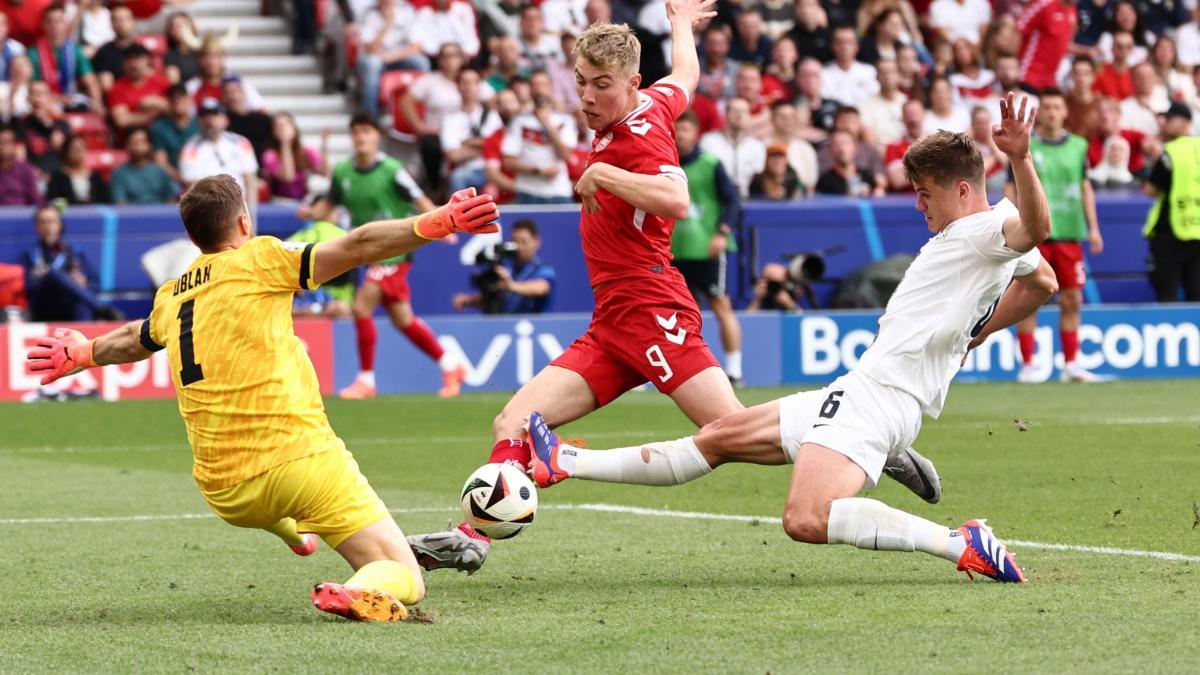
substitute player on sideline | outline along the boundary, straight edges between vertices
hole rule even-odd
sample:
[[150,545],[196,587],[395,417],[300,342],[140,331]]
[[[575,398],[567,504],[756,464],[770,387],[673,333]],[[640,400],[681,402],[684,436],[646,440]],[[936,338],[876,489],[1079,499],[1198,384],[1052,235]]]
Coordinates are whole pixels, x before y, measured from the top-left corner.
[[401,531],[327,421],[312,361],[294,333],[291,312],[293,293],[311,289],[365,263],[402,254],[456,232],[497,232],[498,211],[490,195],[475,196],[473,187],[455,194],[448,204],[417,217],[364,224],[343,237],[320,243],[285,244],[272,237],[256,237],[240,188],[231,176],[220,175],[199,180],[181,199],[179,208],[188,236],[203,252],[181,277],[159,288],[149,319],[136,321],[89,342],[77,331],[59,328],[52,337],[40,338],[28,357],[31,371],[42,374],[43,385],[90,367],[137,362],[166,347],[180,410],[194,455],[193,475],[214,513],[234,526],[263,529],[281,538],[297,554],[307,556],[317,549],[317,534],[341,554],[356,572],[345,584],[325,583],[314,588],[313,601],[319,609],[360,621],[396,621],[406,617],[405,605],[417,603],[425,594],[420,569]]
[[[360,369],[354,381],[338,393],[344,399],[374,398],[376,392],[374,365],[378,338],[373,313],[378,305],[383,304],[396,328],[419,349],[437,363],[442,373],[443,385],[438,394],[444,398],[458,395],[466,375],[465,366],[454,362],[445,352],[431,328],[413,313],[408,275],[413,262],[407,254],[370,262],[364,277],[356,292],[353,305]],[[429,212],[434,206],[399,161],[381,152],[379,146],[382,135],[375,119],[366,113],[357,113],[350,121],[351,138],[354,148],[354,155],[338,163],[334,168],[329,196],[314,206],[314,220],[331,220],[333,206],[342,205],[349,211],[352,228],[369,221],[405,217],[417,212]]]
[[[538,409],[552,427],[578,419],[647,381],[672,398],[683,413],[699,427],[742,409],[729,380],[701,336],[700,312],[682,274],[672,265],[671,236],[675,219],[688,216],[689,198],[686,173],[680,166],[674,138],[675,121],[687,107],[700,73],[692,26],[715,15],[714,0],[666,0],[671,27],[673,69],[668,77],[639,92],[640,44],[627,25],[593,24],[576,41],[576,83],[587,125],[596,132],[586,169],[575,187],[583,202],[580,227],[584,254],[595,299],[593,318],[585,334],[513,396],[493,422],[493,449],[489,461],[529,464],[530,451],[524,426],[531,412]],[[490,540],[463,523],[451,531],[409,538],[426,570],[449,565],[464,571],[479,567],[488,553]],[[893,457],[887,472],[930,503],[940,499],[940,486],[933,465],[910,449]]]
[[1023,572],[983,520],[971,520],[954,530],[855,494],[875,485],[888,458],[910,446],[919,432],[923,413],[936,419],[943,407],[949,386],[970,348],[1035,311],[1058,289],[1053,271],[1036,248],[1051,231],[1050,211],[1029,151],[1033,112],[1026,116],[1027,97],[1016,112],[1013,92],[1001,101],[1001,123],[993,128],[993,143],[1012,160],[1020,210],[1006,199],[992,208],[987,201],[982,157],[970,135],[940,131],[916,142],[904,156],[905,171],[917,194],[917,204],[934,236],[924,245],[887,304],[875,339],[853,370],[822,390],[799,393],[726,416],[689,438],[607,451],[577,449],[559,441],[539,413],[531,415],[530,434],[535,451],[532,470],[539,483],[570,478],[670,486],[697,478],[724,461],[795,464],[783,520],[784,530],[795,540],[808,543],[841,543],[872,550],[921,551],[956,562],[958,569],[1009,582],[1024,581]]
[[[1087,141],[1065,129],[1068,111],[1065,97],[1060,90],[1052,89],[1041,92],[1035,132],[1031,142],[1031,156],[1048,198],[1052,227],[1050,238],[1037,247],[1055,272],[1059,286],[1060,304],[1059,326],[1064,362],[1060,375],[1062,381],[1095,382],[1101,379],[1076,363],[1079,346],[1078,334],[1086,275],[1082,241],[1088,241],[1092,256],[1103,252],[1103,241],[1099,227],[1094,190],[1087,176]],[[1018,374],[1019,382],[1037,382],[1040,378],[1033,361],[1036,348],[1035,332],[1037,325],[1037,315],[1032,315],[1018,323],[1017,334],[1023,364]],[[1011,197],[1014,193],[1011,182],[1006,188]]]

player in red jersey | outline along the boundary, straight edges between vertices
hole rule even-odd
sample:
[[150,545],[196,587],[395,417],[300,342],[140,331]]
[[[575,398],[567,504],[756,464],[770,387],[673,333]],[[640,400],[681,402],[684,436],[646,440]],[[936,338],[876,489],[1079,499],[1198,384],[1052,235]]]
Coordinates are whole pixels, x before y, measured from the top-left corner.
[[[666,0],[672,31],[672,73],[641,91],[640,46],[630,27],[622,24],[593,24],[576,41],[576,82],[588,127],[595,131],[592,151],[575,190],[583,200],[580,228],[584,253],[595,298],[593,319],[586,333],[514,395],[493,422],[494,447],[489,462],[530,463],[530,448],[524,427],[530,414],[538,410],[552,428],[576,420],[647,381],[672,398],[683,413],[700,428],[743,408],[722,368],[701,337],[701,313],[682,275],[671,264],[670,242],[675,219],[685,217],[691,200],[675,144],[675,120],[688,106],[700,74],[692,26],[715,15],[714,0]],[[486,538],[464,524],[449,532],[409,537],[420,561],[428,570],[442,566],[475,570],[487,554]],[[920,482],[908,486],[936,502],[933,466],[916,454],[899,456],[911,478]],[[760,464],[785,464],[786,455],[758,456],[726,458]],[[712,467],[697,453],[694,469],[707,473]],[[917,459],[927,465],[922,472],[911,465]],[[556,480],[538,481],[544,487]]]

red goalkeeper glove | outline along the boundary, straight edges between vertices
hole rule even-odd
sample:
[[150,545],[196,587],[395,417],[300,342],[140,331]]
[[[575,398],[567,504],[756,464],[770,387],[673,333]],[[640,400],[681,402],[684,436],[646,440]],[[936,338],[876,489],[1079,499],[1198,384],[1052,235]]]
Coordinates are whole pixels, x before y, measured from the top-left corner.
[[41,337],[36,340],[36,347],[26,354],[30,372],[42,375],[41,384],[46,385],[60,378],[72,375],[97,365],[93,359],[93,342],[77,331],[58,327],[52,336]]
[[477,195],[474,187],[469,187],[454,193],[447,204],[419,216],[413,227],[413,232],[423,239],[432,240],[440,239],[457,232],[472,234],[499,232],[498,218],[499,212],[492,196],[487,194]]

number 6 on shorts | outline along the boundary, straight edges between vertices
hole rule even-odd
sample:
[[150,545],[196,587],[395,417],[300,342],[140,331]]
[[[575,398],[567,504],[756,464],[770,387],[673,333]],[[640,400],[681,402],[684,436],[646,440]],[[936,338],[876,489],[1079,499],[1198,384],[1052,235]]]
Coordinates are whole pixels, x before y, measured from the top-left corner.
[[659,376],[660,382],[665,383],[673,376],[673,371],[668,363],[661,349],[658,345],[653,345],[647,349],[645,354],[650,365],[656,368],[661,368],[665,373]]

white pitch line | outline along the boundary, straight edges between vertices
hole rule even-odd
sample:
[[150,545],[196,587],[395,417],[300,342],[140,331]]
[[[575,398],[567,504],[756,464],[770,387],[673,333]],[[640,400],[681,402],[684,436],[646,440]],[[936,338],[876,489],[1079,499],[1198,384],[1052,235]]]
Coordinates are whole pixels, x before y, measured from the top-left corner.
[[[778,525],[781,521],[779,517],[669,510],[600,503],[579,504],[546,504],[539,507],[543,509],[570,511],[583,511],[626,514],[651,517],[736,522],[754,522]],[[1176,553],[1111,547],[1050,543],[1016,540],[1008,540],[1008,544],[1016,547],[1069,552],[1149,558],[1177,562],[1200,563],[1200,556]],[[212,513],[113,516],[51,517],[12,519],[0,519],[0,525],[67,524],[90,524],[128,522],[195,520],[215,518]],[[398,508],[389,510],[394,514],[437,513],[453,512],[453,508],[441,507],[423,507],[419,508]]]

